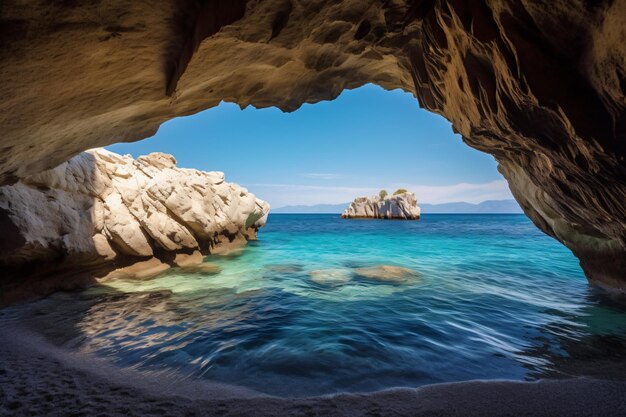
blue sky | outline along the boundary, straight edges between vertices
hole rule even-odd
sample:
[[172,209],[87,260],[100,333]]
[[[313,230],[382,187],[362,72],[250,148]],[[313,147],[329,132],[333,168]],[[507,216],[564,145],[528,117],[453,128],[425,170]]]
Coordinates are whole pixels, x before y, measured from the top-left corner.
[[399,90],[387,91],[371,84],[355,90],[345,91],[336,100],[303,106],[294,113],[284,113],[275,108],[262,109],[248,108],[242,111],[236,104],[226,103],[192,116],[174,119],[163,124],[155,136],[139,142],[114,144],[108,147],[111,151],[136,156],[156,151],[174,154],[180,167],[225,172],[227,181],[239,183],[275,207],[287,205],[347,202],[360,195],[371,195],[383,188],[391,191],[401,187],[416,192],[419,202],[438,203],[457,201],[478,202],[490,199],[507,199],[512,197],[505,181],[496,169],[497,164],[491,156],[472,149],[463,143],[460,136],[453,133],[450,124],[444,118],[421,109],[412,95]]

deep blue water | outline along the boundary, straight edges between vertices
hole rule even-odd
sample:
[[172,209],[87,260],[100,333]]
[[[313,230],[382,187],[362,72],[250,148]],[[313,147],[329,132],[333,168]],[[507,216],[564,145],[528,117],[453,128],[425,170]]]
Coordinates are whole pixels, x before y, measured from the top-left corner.
[[[321,394],[343,391],[369,391],[398,386],[416,386],[439,382],[500,378],[524,380],[546,377],[590,375],[615,377],[615,372],[626,360],[626,311],[623,306],[589,287],[575,257],[567,249],[535,228],[524,215],[424,215],[420,221],[346,220],[334,215],[270,215],[267,225],[259,232],[259,240],[229,255],[207,257],[206,262],[219,266],[220,273],[174,269],[148,281],[120,280],[79,293],[59,293],[44,300],[3,312],[5,319],[24,320],[61,345],[106,357],[120,365],[146,369],[169,369],[189,378],[201,378],[245,386],[267,393],[289,395]],[[407,276],[400,282],[379,281],[358,269],[382,265],[406,268]]]

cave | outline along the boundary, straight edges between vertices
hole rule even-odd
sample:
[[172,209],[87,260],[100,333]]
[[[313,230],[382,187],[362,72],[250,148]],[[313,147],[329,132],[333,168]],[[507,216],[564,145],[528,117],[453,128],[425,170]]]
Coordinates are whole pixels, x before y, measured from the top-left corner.
[[[335,99],[343,91],[372,83],[388,90],[400,89],[413,94],[421,107],[445,117],[467,145],[493,156],[519,205],[537,227],[572,251],[590,283],[612,293],[626,290],[626,0],[519,1],[511,0],[384,0],[367,3],[353,0],[189,0],[151,4],[120,0],[86,3],[73,1],[49,2],[7,0],[0,5],[0,91],[4,99],[0,104],[0,187],[26,183],[45,189],[48,183],[37,183],[37,176],[71,160],[84,151],[122,141],[131,143],[154,135],[160,125],[173,118],[195,114],[226,101],[243,107],[275,107],[290,113],[305,104]],[[8,217],[0,200],[0,251],[7,253],[25,243],[19,229]],[[4,270],[15,267],[17,256],[0,257]],[[221,234],[230,241],[246,234],[246,230]],[[65,286],[83,286],[93,280],[82,277]],[[264,213],[255,211],[251,222],[245,221],[247,231]],[[155,155],[148,164],[172,164]],[[605,389],[602,384],[593,387],[596,393]],[[198,245],[211,245],[209,237]],[[31,278],[27,285],[40,285]],[[45,203],[36,208],[45,211]]]

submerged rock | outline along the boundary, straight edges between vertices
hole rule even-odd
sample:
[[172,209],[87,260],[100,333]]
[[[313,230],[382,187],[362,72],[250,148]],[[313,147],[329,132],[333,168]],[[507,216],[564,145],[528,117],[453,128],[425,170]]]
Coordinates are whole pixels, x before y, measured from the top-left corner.
[[114,269],[137,261],[156,257],[168,265],[155,267],[158,271],[169,265],[188,266],[202,262],[202,255],[245,244],[247,240],[255,238],[258,229],[264,225],[269,211],[269,205],[238,185],[225,182],[223,173],[177,168],[174,157],[163,153],[154,153],[134,159],[129,156],[122,156],[103,149],[96,149],[82,153],[53,169],[22,179],[13,185],[0,187],[0,230],[12,245],[0,253],[0,265],[7,270],[18,266],[47,264],[49,268],[72,268],[99,265],[112,265]]
[[200,251],[196,250],[191,253],[177,253],[174,258],[173,263],[177,266],[184,268],[193,266],[203,263],[204,257]]
[[107,281],[113,279],[126,279],[149,280],[155,278],[171,268],[169,265],[156,258],[150,258],[146,260],[139,261],[127,266],[115,269],[101,277],[101,281]]
[[185,272],[198,273],[205,275],[213,275],[217,274],[221,272],[221,268],[219,265],[211,263],[204,262],[197,264],[193,265],[189,265],[181,267]]
[[392,265],[377,265],[377,266],[358,268],[355,269],[355,273],[358,277],[369,280],[376,281],[394,283],[405,283],[419,277],[419,273],[411,269]]
[[417,205],[417,199],[414,193],[408,192],[405,192],[382,198],[380,196],[356,198],[344,212],[341,217],[349,219],[358,218],[396,219],[411,220],[415,220],[420,218],[420,209]]
[[314,270],[309,273],[312,281],[317,284],[324,285],[337,285],[341,284],[346,283],[352,280],[352,272],[348,269],[342,269],[339,268],[335,269],[330,269]]

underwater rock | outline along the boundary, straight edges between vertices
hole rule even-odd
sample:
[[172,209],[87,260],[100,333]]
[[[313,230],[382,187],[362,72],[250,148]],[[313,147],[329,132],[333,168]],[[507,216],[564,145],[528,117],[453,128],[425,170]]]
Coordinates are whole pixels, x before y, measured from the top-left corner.
[[176,253],[173,262],[176,266],[181,267],[188,267],[200,264],[204,261],[204,255],[200,251],[196,250],[191,253]]
[[336,268],[334,269],[328,269],[314,270],[309,273],[311,280],[317,284],[324,285],[338,285],[346,283],[352,280],[352,272],[348,269],[344,269]]
[[404,192],[382,198],[379,196],[356,198],[344,212],[341,217],[348,219],[361,218],[392,219],[415,220],[420,218],[420,209],[417,205],[417,199],[414,193],[408,192]]
[[419,273],[411,269],[392,265],[375,265],[377,266],[356,268],[355,273],[357,277],[373,281],[393,283],[399,283],[397,284],[405,283],[420,276]]
[[171,268],[170,265],[167,264],[158,259],[153,257],[146,260],[139,261],[123,267],[115,269],[103,276],[99,277],[99,281],[103,282],[114,279],[127,279],[148,280],[156,277]]
[[198,273],[205,275],[212,275],[217,274],[221,272],[221,268],[219,265],[211,263],[204,262],[199,264],[191,265],[181,267],[185,272]]

